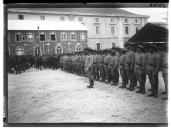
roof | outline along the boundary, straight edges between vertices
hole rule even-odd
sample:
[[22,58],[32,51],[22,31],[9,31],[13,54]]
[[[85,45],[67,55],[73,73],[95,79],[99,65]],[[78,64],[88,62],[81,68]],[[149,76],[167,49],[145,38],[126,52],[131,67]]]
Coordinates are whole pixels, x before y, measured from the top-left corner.
[[39,26],[39,30],[88,30],[85,26],[78,22],[74,22],[62,21],[58,22],[50,21],[42,21],[38,20],[40,21],[34,20],[35,21],[27,20],[8,20],[8,30],[38,30],[38,26]]
[[139,31],[128,40],[125,44],[126,45],[129,43],[127,42],[136,43],[152,42],[167,42],[168,40],[168,29],[167,29],[163,27],[161,27],[157,25],[149,23],[147,23],[144,27],[139,30],[141,31]]
[[168,29],[168,23],[166,22],[149,22],[151,23],[161,27],[163,27],[167,29]]
[[132,13],[121,9],[115,8],[10,8],[9,7],[8,12],[19,12],[24,13],[22,12],[29,13],[36,13],[40,14],[38,13],[57,14],[66,14],[83,15],[88,15],[105,16],[116,16],[133,17],[144,17],[148,18],[150,16],[145,15],[141,15]]

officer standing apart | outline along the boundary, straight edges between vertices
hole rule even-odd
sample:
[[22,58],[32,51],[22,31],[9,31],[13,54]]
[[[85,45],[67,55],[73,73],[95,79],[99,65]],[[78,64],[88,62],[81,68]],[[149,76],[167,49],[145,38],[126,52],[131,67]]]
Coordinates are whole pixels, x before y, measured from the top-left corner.
[[87,73],[87,77],[89,78],[90,85],[86,87],[91,88],[93,88],[94,83],[93,76],[93,54],[92,56],[91,51],[88,50],[87,52],[89,52],[86,58],[85,63],[85,72]]

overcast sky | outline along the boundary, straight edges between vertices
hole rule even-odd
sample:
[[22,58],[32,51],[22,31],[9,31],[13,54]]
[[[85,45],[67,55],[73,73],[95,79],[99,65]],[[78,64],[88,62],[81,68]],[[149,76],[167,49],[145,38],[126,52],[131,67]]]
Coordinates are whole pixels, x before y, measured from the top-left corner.
[[168,17],[167,16],[168,9],[166,8],[122,8],[122,9],[138,14],[147,15],[151,17],[147,20],[150,22],[164,22],[167,21],[162,18],[164,18]]

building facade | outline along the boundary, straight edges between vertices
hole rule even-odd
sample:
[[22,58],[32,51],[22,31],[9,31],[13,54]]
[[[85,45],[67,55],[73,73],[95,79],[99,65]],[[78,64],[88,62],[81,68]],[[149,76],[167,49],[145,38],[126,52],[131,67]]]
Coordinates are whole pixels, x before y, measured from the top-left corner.
[[134,35],[134,34],[146,24],[148,19],[148,16],[134,14],[121,9],[113,8],[54,8],[42,8],[44,9],[36,8],[10,8],[12,9],[8,9],[8,20],[35,20],[56,21],[54,22],[63,21],[68,21],[79,22],[85,26],[88,29],[87,34],[87,41],[88,47],[90,47],[93,49],[99,49],[112,48],[112,46],[124,47],[124,42]]
[[87,47],[87,30],[82,24],[70,23],[65,23],[59,22],[61,23],[43,21],[43,22],[37,21],[39,22],[31,21],[24,21],[14,20],[12,21],[8,21],[8,50],[10,55],[40,55],[55,54],[68,53],[77,51],[81,51],[85,48]]

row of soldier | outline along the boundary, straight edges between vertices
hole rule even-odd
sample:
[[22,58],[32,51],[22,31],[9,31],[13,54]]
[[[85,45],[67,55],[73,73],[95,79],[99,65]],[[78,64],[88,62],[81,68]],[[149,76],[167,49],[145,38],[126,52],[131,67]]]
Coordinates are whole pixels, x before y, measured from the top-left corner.
[[8,56],[8,66],[7,68],[8,72],[13,73],[20,74],[30,68],[35,68],[39,70],[50,68],[48,69],[58,69],[59,67],[59,62],[60,56],[58,55],[59,56],[54,55],[42,56],[35,55],[37,56],[29,55],[23,55],[19,56]]
[[[117,86],[119,82],[119,74],[120,74],[122,81],[122,86],[120,86],[120,88],[124,88],[128,90],[133,91],[137,85],[137,81],[139,84],[139,90],[135,92],[145,94],[145,86],[147,75],[151,86],[151,92],[148,96],[158,97],[158,88],[159,80],[158,75],[160,70],[161,71],[165,85],[165,91],[161,93],[163,94],[167,94],[167,81],[167,73],[168,69],[167,58],[167,50],[159,51],[155,45],[150,45],[146,49],[142,46],[140,45],[138,46],[129,46],[125,49],[117,48],[110,50],[95,51],[90,49],[83,52],[78,53],[64,54],[60,59],[60,68],[68,72],[77,74],[81,76],[86,76],[89,78],[90,84],[88,87],[92,88],[94,84],[94,80],[95,80],[107,83],[112,85]],[[167,96],[166,98],[163,99],[167,99]]]

